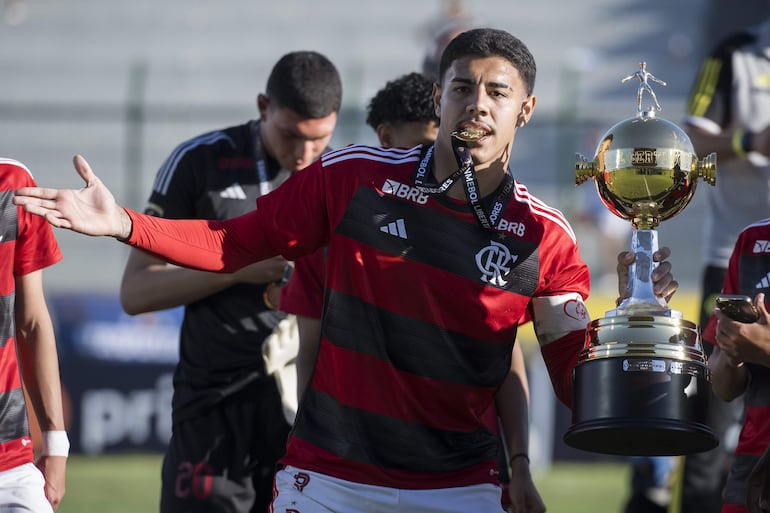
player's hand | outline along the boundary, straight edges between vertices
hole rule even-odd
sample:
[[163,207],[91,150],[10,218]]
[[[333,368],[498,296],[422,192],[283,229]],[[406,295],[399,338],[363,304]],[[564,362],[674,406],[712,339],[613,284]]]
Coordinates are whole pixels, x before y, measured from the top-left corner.
[[45,497],[52,506],[54,510],[56,510],[65,494],[66,468],[67,458],[62,456],[40,456],[35,465],[39,468],[45,479],[44,489]]
[[715,313],[718,320],[716,331],[716,340],[722,354],[730,365],[734,367],[739,367],[746,363],[752,363],[765,366],[770,366],[770,315],[765,305],[765,293],[759,293],[755,298],[754,304],[759,312],[759,319],[753,323],[744,323],[733,320],[716,308]]
[[262,284],[276,282],[280,281],[283,277],[289,262],[284,258],[280,256],[276,256],[271,258],[254,263],[247,266],[234,273],[233,277],[236,282],[241,283]]
[[26,211],[43,217],[53,226],[72,230],[84,234],[96,236],[111,236],[124,239],[129,237],[131,232],[131,221],[127,213],[116,203],[113,195],[109,190],[93,172],[85,159],[79,155],[73,158],[75,169],[87,185],[81,189],[57,189],[37,187],[25,187],[17,190],[14,199],[14,204],[23,206]]
[[[672,267],[671,263],[667,260],[671,253],[670,247],[662,247],[653,254],[653,261],[658,263],[657,267],[651,272],[651,279],[653,286],[654,293],[668,301],[678,289],[679,284],[673,277],[671,271]],[[634,263],[636,255],[632,252],[628,251],[623,251],[618,256],[618,262],[617,269],[619,280],[619,295],[622,299],[626,293],[626,288],[628,283],[629,271],[629,266]]]
[[531,476],[529,469],[529,463],[524,460],[513,462],[511,469],[511,480],[508,486],[510,504],[507,508],[507,513],[544,513],[546,508],[536,488]]

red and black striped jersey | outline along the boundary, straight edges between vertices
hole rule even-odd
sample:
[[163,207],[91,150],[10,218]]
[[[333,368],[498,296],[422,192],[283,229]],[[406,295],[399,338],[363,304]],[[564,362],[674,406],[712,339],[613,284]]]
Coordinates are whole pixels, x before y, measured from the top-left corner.
[[[419,147],[409,150],[351,146],[329,153],[271,193],[258,199],[256,211],[232,220],[203,224],[193,221],[170,223],[130,213],[135,226],[129,243],[155,252],[177,263],[204,269],[228,271],[278,253],[292,260],[328,245],[322,335],[315,370],[303,398],[283,463],[348,480],[398,488],[433,488],[496,482],[497,437],[486,427],[483,416],[508,371],[519,319],[530,310],[554,382],[568,383],[588,319],[582,300],[588,295],[589,273],[579,254],[574,234],[562,214],[531,195],[518,181],[494,231],[482,229],[467,204],[441,195],[426,195],[413,185],[413,175],[422,155]],[[571,353],[559,355],[560,345]]]
[[61,260],[62,255],[49,224],[41,217],[27,213],[24,209],[13,204],[14,191],[21,187],[36,186],[31,174],[24,165],[12,159],[0,158],[0,256],[0,345],[0,472],[33,461],[32,441],[29,435],[27,413],[16,353],[14,308],[15,304],[15,278],[45,268]]

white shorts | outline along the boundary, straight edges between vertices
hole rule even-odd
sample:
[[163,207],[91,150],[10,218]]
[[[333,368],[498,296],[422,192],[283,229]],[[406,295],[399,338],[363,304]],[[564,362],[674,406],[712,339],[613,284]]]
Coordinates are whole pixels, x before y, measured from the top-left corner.
[[270,513],[472,513],[502,513],[500,488],[493,484],[484,484],[462,487],[422,490],[399,489],[355,483],[292,467],[287,467],[275,473],[275,491]]
[[4,513],[53,513],[52,507],[46,498],[44,492],[45,481],[43,475],[33,463],[27,463],[0,473],[0,510]]

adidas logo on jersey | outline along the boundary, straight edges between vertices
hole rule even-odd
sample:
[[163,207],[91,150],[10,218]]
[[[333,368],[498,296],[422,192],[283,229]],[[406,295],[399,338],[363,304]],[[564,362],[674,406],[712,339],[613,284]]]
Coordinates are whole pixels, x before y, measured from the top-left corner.
[[391,179],[387,179],[382,187],[382,192],[391,195],[419,204],[425,204],[428,200],[428,196],[415,187],[407,185]]
[[220,192],[220,197],[228,199],[234,199],[243,200],[247,199],[245,192],[240,184],[236,183],[228,187]]
[[770,241],[766,240],[756,240],[753,249],[753,253],[766,253],[770,252]]
[[405,239],[409,238],[407,236],[404,219],[398,219],[397,221],[391,222],[384,226],[380,227],[380,231],[384,233],[399,237],[400,238]]
[[769,273],[763,277],[755,286],[756,289],[766,289],[770,288],[770,273]]

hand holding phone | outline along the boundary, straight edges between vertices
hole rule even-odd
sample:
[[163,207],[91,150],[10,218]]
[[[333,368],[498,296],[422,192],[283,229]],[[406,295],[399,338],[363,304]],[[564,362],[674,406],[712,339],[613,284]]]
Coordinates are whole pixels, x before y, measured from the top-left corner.
[[721,294],[716,297],[716,306],[726,315],[733,320],[744,323],[751,323],[756,322],[759,318],[759,313],[750,297],[745,295],[731,295]]

